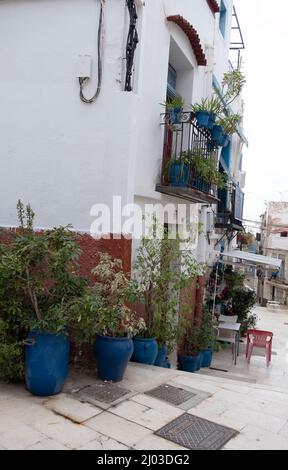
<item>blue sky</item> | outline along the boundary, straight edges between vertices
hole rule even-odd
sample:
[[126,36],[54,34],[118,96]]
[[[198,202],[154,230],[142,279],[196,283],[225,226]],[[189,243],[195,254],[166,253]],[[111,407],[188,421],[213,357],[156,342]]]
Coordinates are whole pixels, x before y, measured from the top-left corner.
[[243,97],[245,104],[245,133],[249,141],[249,148],[244,150],[244,168],[247,172],[245,214],[245,218],[255,220],[265,211],[265,201],[272,200],[288,200],[288,64],[288,26],[287,22],[288,14],[288,2],[284,0],[234,0],[246,46],[246,50],[244,54],[244,72],[248,78]]

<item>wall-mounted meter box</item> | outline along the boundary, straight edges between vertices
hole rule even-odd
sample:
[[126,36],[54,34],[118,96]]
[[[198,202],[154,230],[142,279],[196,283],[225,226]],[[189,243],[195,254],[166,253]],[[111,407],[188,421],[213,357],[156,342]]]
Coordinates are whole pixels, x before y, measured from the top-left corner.
[[92,70],[92,59],[90,55],[79,55],[78,58],[76,66],[76,77],[79,78],[91,78]]

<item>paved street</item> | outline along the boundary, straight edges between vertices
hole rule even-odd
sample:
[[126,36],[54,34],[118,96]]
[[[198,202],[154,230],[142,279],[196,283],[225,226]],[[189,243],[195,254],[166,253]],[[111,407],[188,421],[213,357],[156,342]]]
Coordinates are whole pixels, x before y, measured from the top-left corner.
[[[253,357],[250,367],[244,365],[245,361],[240,357],[239,363],[235,369],[232,365],[232,355],[228,349],[216,356],[214,366],[227,366],[230,370],[226,374],[213,371],[203,372],[194,375],[183,372],[133,364],[130,364],[126,377],[120,386],[130,391],[128,395],[112,406],[106,405],[106,409],[76,400],[73,392],[95,383],[95,377],[71,373],[64,393],[55,397],[44,399],[31,396],[23,386],[0,384],[0,449],[90,449],[94,450],[107,449],[186,449],[153,434],[159,429],[184,413],[198,416],[237,430],[239,434],[226,445],[224,449],[288,449],[288,392],[286,371],[287,365],[287,336],[285,322],[288,317],[288,313],[260,309],[261,326],[271,327],[276,335],[273,350],[278,354],[273,356],[271,368],[266,370],[264,357]],[[184,409],[145,395],[145,392],[162,384],[166,384],[194,391],[201,402],[191,403],[191,408]]]

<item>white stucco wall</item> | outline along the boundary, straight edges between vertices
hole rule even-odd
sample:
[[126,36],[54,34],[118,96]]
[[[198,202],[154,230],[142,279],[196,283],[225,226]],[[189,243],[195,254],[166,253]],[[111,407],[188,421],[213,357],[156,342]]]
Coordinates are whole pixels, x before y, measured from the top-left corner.
[[[92,219],[89,214],[91,206],[96,203],[111,203],[113,195],[121,195],[124,203],[143,198],[149,201],[167,201],[165,197],[155,192],[155,186],[160,171],[163,143],[163,134],[160,124],[161,102],[165,100],[169,57],[171,40],[182,52],[182,85],[187,100],[196,101],[210,93],[213,72],[220,80],[227,67],[228,42],[219,37],[218,16],[214,17],[205,0],[146,0],[145,6],[138,8],[140,42],[135,59],[134,93],[123,92],[125,43],[127,35],[128,13],[124,0],[106,0],[105,5],[105,42],[102,92],[96,103],[88,106],[80,101],[78,80],[75,73],[78,55],[89,54],[93,59],[93,78],[96,74],[96,52],[99,0],[5,0],[0,2],[0,96],[1,162],[0,185],[0,225],[11,226],[16,224],[15,208],[18,198],[30,203],[37,214],[36,225],[42,227],[72,223],[77,230],[89,231]],[[197,30],[209,61],[208,67],[198,67],[188,39],[179,27],[166,21],[166,16],[179,14],[186,18]],[[94,93],[96,82],[95,77],[84,92],[90,96]],[[230,9],[233,0],[226,0]],[[216,49],[210,53],[215,41]]]

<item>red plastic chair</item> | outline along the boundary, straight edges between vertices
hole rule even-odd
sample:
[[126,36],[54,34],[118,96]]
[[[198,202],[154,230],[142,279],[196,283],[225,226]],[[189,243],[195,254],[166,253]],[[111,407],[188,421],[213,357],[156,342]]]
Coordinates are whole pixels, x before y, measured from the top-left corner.
[[268,331],[254,330],[247,330],[247,337],[246,358],[248,359],[248,363],[250,363],[251,358],[254,347],[263,348],[266,350],[266,363],[269,368],[271,361],[272,351],[272,347],[273,333]]

